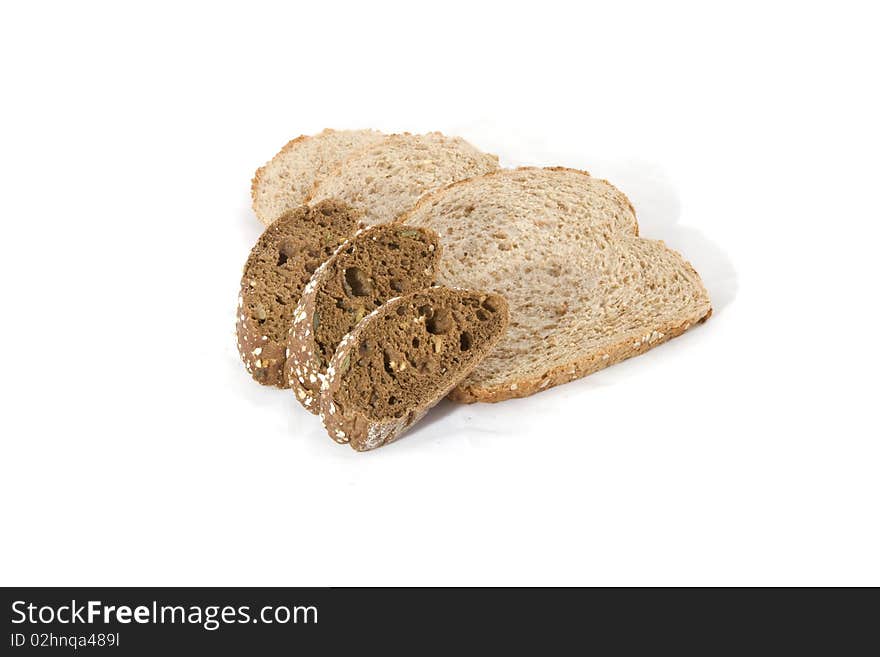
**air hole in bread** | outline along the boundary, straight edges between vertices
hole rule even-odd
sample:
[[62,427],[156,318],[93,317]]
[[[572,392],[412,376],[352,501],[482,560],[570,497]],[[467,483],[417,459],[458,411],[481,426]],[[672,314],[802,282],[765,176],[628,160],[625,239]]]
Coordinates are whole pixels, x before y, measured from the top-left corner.
[[464,352],[469,350],[471,348],[472,340],[471,335],[467,332],[462,332],[460,335],[460,351]]
[[345,268],[344,276],[347,292],[354,296],[368,296],[372,293],[373,287],[369,277],[358,267]]
[[399,292],[403,292],[405,288],[405,285],[403,281],[399,279],[392,279],[390,282],[390,286],[394,291]]
[[284,251],[280,251],[277,263],[277,266],[283,266],[288,260],[288,256]]
[[448,308],[440,308],[433,312],[430,317],[426,320],[426,328],[428,332],[434,335],[441,335],[450,331],[453,327],[454,323],[452,314]]

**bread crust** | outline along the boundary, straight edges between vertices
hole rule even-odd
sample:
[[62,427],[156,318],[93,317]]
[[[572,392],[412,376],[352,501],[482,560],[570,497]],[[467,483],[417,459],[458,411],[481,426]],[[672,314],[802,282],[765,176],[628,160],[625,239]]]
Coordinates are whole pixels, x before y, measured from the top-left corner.
[[253,317],[244,313],[242,293],[238,298],[238,312],[236,324],[236,334],[238,350],[247,372],[260,384],[285,388],[283,367],[286,359],[285,348],[283,344],[270,340]]

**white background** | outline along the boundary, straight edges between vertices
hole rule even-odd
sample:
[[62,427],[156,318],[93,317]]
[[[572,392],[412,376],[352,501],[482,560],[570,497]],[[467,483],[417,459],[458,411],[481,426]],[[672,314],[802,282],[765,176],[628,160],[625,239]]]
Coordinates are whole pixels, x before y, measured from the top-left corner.
[[[0,133],[3,317],[0,585],[647,584],[880,584],[877,302],[878,72],[877,17],[846,3],[559,3],[443,3],[414,3],[147,4],[137,11],[127,3],[6,3],[0,11]],[[466,407],[444,402],[402,441],[367,455],[333,444],[290,394],[253,384],[238,360],[232,332],[240,268],[261,229],[250,209],[250,176],[290,138],[326,127],[460,134],[510,164],[569,165],[611,180],[633,199],[644,236],[664,239],[694,263],[712,295],[716,314],[707,324],[637,359],[525,400]]]

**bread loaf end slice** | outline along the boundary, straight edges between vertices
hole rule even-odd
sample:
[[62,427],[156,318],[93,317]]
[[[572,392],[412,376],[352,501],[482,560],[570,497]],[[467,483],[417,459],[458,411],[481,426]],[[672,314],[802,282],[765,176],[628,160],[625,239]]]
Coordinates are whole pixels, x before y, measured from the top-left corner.
[[436,233],[427,229],[384,224],[359,231],[354,237],[343,244],[315,273],[306,287],[295,312],[288,339],[287,381],[300,403],[314,414],[318,413],[318,397],[327,366],[342,338],[353,329],[362,319],[391,298],[433,286],[436,260],[439,255],[439,241]]
[[320,396],[320,415],[330,437],[359,451],[371,450],[394,441],[471,372],[501,338],[508,324],[508,304],[500,295],[470,290],[435,287],[393,299],[375,311],[343,338],[330,363]]
[[301,206],[284,214],[264,231],[253,248],[244,267],[239,293],[236,329],[238,350],[248,372],[260,384],[286,387],[284,368],[288,332],[296,306],[307,283],[314,272],[356,229],[359,214],[341,202],[330,199],[313,207]]
[[283,213],[304,203],[317,179],[326,175],[338,167],[341,161],[357,150],[384,139],[385,135],[374,130],[326,130],[314,136],[302,135],[290,141],[268,162],[257,170],[252,181],[251,191],[254,212],[261,223],[268,225]]

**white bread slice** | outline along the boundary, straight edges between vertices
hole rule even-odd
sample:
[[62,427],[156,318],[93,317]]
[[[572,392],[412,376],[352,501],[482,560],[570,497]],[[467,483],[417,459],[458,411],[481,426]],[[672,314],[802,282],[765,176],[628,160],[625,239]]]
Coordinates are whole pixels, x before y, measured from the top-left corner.
[[448,186],[425,197],[401,219],[404,223],[431,228],[439,234],[443,249],[437,273],[438,284],[486,290],[504,295],[510,306],[509,330],[491,353],[449,396],[456,401],[498,401],[528,395],[581,377],[659,345],[709,317],[712,308],[707,291],[692,266],[662,242],[639,238],[634,210],[626,196],[607,182],[569,168],[525,168],[495,172]]
[[252,182],[253,209],[257,217],[264,225],[268,225],[284,212],[302,205],[311,191],[317,178],[337,169],[343,159],[355,151],[384,139],[385,135],[374,130],[350,130],[338,131],[327,129],[314,136],[302,135],[289,142],[266,164],[257,170]]
[[331,198],[338,198],[364,213],[362,226],[393,222],[425,193],[453,182],[497,170],[498,156],[483,153],[462,139],[434,132],[422,135],[398,134],[366,147],[350,155],[335,172],[318,179],[308,201],[312,203]]

